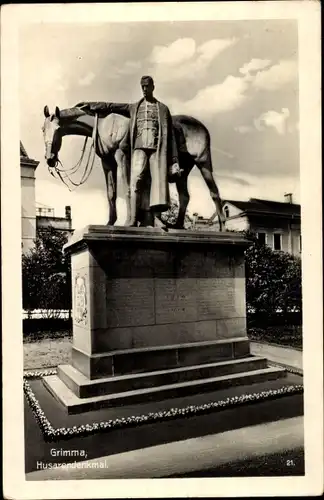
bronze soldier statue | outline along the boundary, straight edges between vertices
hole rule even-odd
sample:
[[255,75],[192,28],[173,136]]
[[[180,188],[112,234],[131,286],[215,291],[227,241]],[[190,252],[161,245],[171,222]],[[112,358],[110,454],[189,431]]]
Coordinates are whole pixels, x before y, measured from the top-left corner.
[[[170,112],[168,107],[153,96],[154,88],[153,78],[149,76],[143,76],[140,82],[143,94],[143,98],[137,102],[129,104],[125,103],[92,102],[78,104],[84,108],[101,116],[115,113],[130,118],[130,137],[131,159],[130,185],[131,195],[131,216],[128,226],[137,226],[140,218],[139,211],[145,204],[145,197],[152,215],[160,219],[160,214],[170,208],[169,182],[180,176],[182,171],[179,166],[178,153],[175,135]],[[146,187],[150,177],[149,189],[147,193]]]

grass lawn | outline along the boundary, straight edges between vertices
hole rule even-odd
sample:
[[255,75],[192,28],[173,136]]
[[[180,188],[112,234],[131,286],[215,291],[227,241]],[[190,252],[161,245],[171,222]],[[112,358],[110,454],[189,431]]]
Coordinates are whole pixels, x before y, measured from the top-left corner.
[[39,336],[29,336],[28,339],[24,339],[23,350],[24,348],[24,370],[30,370],[44,368],[55,367],[60,364],[70,363],[71,357],[72,337],[70,334],[66,333],[58,336],[48,335],[50,334]]

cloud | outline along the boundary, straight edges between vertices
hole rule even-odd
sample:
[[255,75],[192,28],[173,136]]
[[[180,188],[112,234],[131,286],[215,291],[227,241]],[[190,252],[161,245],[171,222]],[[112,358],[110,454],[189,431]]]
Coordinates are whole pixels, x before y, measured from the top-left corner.
[[299,123],[298,121],[294,123],[289,123],[287,126],[287,132],[291,134],[298,133],[299,129]]
[[297,79],[298,73],[297,63],[292,60],[283,60],[279,62],[279,63],[264,71],[260,71],[256,74],[252,83],[253,86],[258,89],[273,91],[278,89],[289,83],[294,80]]
[[224,180],[220,179],[220,186],[222,199],[243,200],[247,200],[252,197],[256,197],[260,198],[280,201],[284,201],[284,192],[293,192],[293,196],[297,203],[299,202],[300,196],[298,185],[298,178],[291,176],[287,176],[276,178],[269,174],[265,176],[249,175],[243,175],[246,179],[246,184],[240,184],[233,182],[233,179]]
[[121,67],[117,69],[118,74],[121,75],[131,75],[135,73],[139,70],[141,66],[141,62],[139,61],[126,61],[126,63]]
[[226,112],[240,107],[247,98],[245,93],[249,85],[242,78],[238,78],[230,75],[220,84],[213,85],[206,87],[198,92],[194,98],[185,102],[174,102],[173,108],[177,108],[181,112],[191,113],[197,116],[211,116],[217,113]]
[[167,46],[155,46],[152,51],[151,57],[150,58],[153,63],[160,64],[174,65],[188,60],[195,54],[196,46],[195,40],[191,38],[182,38],[175,41]]
[[239,70],[241,74],[246,75],[249,73],[256,71],[261,70],[267,67],[271,64],[271,61],[267,59],[251,59],[249,63],[245,63]]
[[210,61],[212,60],[227,48],[234,44],[238,40],[234,38],[229,39],[214,39],[210,40],[199,46],[198,47],[196,52],[200,54],[199,59],[201,60]]
[[84,76],[79,79],[78,84],[81,86],[88,86],[92,83],[95,78],[95,74],[93,72],[89,72]]
[[262,131],[266,129],[266,127],[272,127],[276,130],[279,135],[284,135],[287,129],[287,121],[290,116],[290,111],[286,108],[282,108],[282,112],[273,111],[275,110],[270,110],[264,113],[258,118],[254,122],[257,130]]
[[230,153],[227,151],[223,151],[225,150],[218,148],[220,147],[212,146],[211,147],[211,151],[213,151],[227,158],[232,159],[235,157]]
[[217,175],[217,179],[226,180],[224,181],[229,181],[234,184],[238,184],[238,185],[246,187],[251,185],[251,182],[250,182],[242,177],[242,175],[237,175],[233,173],[231,174],[233,175],[226,174],[222,174],[218,173]]
[[253,127],[252,127],[248,125],[241,125],[233,128],[233,129],[241,134],[245,134],[249,133],[253,131]]
[[154,48],[149,59],[154,63],[153,73],[155,73],[156,79],[162,82],[168,82],[178,80],[196,79],[198,74],[200,79],[205,75],[206,71],[211,63],[225,50],[237,42],[237,38],[216,39],[212,39],[202,44],[197,46],[195,40],[187,38],[177,40],[168,46],[164,47],[158,46]]
[[62,99],[67,88],[67,84],[65,79],[62,65],[57,61],[56,63],[52,63],[47,67],[42,66],[38,67],[36,63],[34,64],[30,61],[30,69],[26,68],[26,65],[21,68],[21,96],[23,102],[28,102],[29,106],[32,108],[41,102],[50,106],[55,105]]

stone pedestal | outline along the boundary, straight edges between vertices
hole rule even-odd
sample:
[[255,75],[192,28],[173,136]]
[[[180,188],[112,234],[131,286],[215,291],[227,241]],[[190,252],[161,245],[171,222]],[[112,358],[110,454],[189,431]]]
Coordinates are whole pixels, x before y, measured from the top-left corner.
[[[180,381],[193,392],[196,380],[236,373],[239,369],[259,370],[265,367],[264,360],[250,360],[246,326],[244,252],[247,241],[239,234],[171,230],[167,232],[161,229],[89,226],[74,236],[65,249],[72,254],[73,326],[72,366],[59,367],[58,376],[45,379],[47,386],[67,407],[82,408],[76,399],[69,405],[62,395],[63,385],[71,390],[75,398],[89,398],[100,404],[112,404],[122,398],[118,391],[143,391],[138,396],[149,397],[153,395],[142,393],[158,385],[180,390]],[[93,401],[83,400],[83,408],[91,409]],[[232,363],[246,357],[246,365]]]

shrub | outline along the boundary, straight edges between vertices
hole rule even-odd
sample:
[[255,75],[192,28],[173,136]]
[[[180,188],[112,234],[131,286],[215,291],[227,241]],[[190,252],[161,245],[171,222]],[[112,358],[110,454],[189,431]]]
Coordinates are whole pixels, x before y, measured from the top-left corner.
[[62,249],[67,240],[66,234],[51,227],[38,231],[34,247],[26,254],[22,255],[22,278],[23,300],[23,308],[28,311],[36,309],[42,309],[46,318],[58,318],[60,309],[71,309],[71,288],[70,279],[71,273],[70,262],[70,258],[63,255]]
[[271,250],[268,246],[260,244],[257,239],[253,235],[248,234],[251,244],[246,251],[246,295],[248,312],[253,311],[256,316],[262,316],[269,319],[279,314],[284,318],[293,312],[299,313],[301,318],[302,308],[301,271],[301,259],[285,252],[279,252]]

